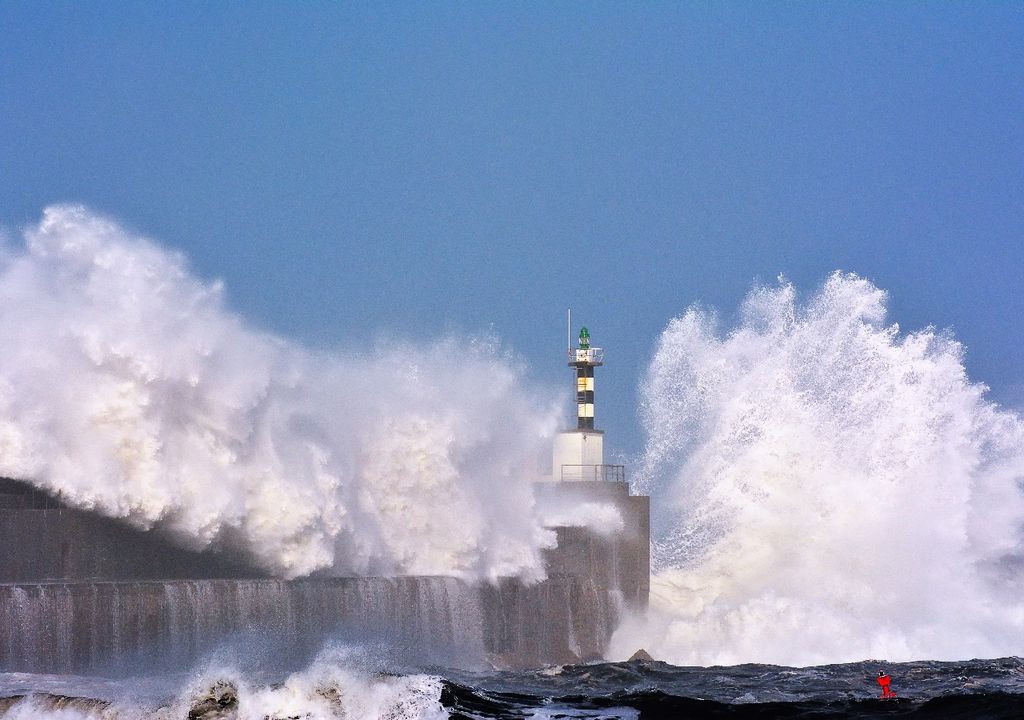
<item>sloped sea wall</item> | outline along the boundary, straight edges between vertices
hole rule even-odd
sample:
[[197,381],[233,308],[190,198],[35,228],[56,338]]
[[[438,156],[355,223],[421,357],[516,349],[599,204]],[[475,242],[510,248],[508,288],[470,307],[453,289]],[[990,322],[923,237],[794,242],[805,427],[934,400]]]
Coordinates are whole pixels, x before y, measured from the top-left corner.
[[[215,553],[184,550],[156,534],[135,530],[109,519],[62,506],[57,500],[14,480],[0,482],[0,671],[123,674],[185,669],[220,651],[260,656],[261,665],[295,666],[307,660],[329,640],[383,647],[393,661],[468,667],[528,667],[601,658],[623,609],[644,607],[647,593],[646,532],[604,535],[576,527],[557,528],[559,546],[547,552],[548,579],[531,585],[510,577],[494,583],[471,584],[451,577],[311,578],[289,581],[266,577],[257,569]],[[622,488],[593,488],[594,497],[619,499],[632,524],[643,523],[647,506]],[[582,484],[568,492],[587,494]]]
[[474,589],[451,578],[408,577],[404,578],[344,578],[297,581],[220,579],[148,581],[67,582],[0,584],[0,668],[28,672],[66,673],[81,672],[122,674],[144,667],[147,671],[187,668],[225,645],[248,654],[262,654],[271,665],[289,666],[305,661],[329,639],[373,645],[382,643],[408,661],[461,665],[483,658],[481,606]]

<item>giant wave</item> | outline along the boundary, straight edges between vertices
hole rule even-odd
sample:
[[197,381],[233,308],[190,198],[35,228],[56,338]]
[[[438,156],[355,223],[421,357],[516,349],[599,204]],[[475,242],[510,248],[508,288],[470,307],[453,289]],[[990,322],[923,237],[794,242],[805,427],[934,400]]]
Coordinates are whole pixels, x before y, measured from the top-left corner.
[[887,294],[864,278],[835,272],[814,295],[802,299],[788,281],[752,290],[734,327],[724,327],[716,311],[695,307],[668,323],[642,384],[642,415],[648,438],[640,473],[643,487],[652,497],[655,566],[650,617],[625,624],[614,639],[613,656],[626,657],[641,644],[656,657],[685,665],[766,662],[806,665],[881,657],[900,660],[1019,655],[1024,634],[1024,421],[1019,414],[987,399],[985,387],[967,378],[961,345],[949,334],[931,327],[907,334],[887,319]]
[[539,549],[554,541],[534,511],[529,480],[557,415],[549,394],[526,384],[520,364],[487,339],[444,339],[418,346],[397,342],[370,352],[317,352],[254,328],[227,307],[222,284],[198,279],[183,257],[81,206],[47,207],[40,224],[26,229],[23,243],[7,239],[0,263],[0,475],[28,479],[77,507],[96,510],[143,528],[158,527],[194,547],[217,546],[241,551],[270,572],[291,578],[316,572],[349,575],[451,575],[466,578],[543,575]]

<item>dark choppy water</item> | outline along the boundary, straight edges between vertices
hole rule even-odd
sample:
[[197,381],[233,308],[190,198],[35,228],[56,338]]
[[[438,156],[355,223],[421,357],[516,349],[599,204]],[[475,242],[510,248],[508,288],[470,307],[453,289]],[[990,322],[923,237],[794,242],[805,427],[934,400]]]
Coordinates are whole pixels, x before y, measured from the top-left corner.
[[[959,662],[920,662],[884,665],[874,662],[799,668],[752,664],[730,667],[678,667],[660,663],[625,663],[567,667],[557,672],[506,673],[460,676],[445,685],[443,701],[454,718],[850,718],[875,717],[980,718],[1024,718],[1024,659],[1008,659]],[[882,667],[890,674],[897,701],[880,701],[875,676]]]
[[[385,718],[389,720],[527,718],[533,719],[736,718],[965,718],[1024,719],[1024,660],[1017,658],[955,662],[920,662],[884,665],[876,661],[803,668],[757,665],[726,667],[678,667],[660,663],[612,663],[563,667],[527,672],[467,672],[450,670],[402,674],[373,672],[336,657],[320,659],[304,671],[284,677],[259,678],[224,667],[210,666],[189,676],[142,680],[117,680],[14,674],[0,675],[0,718],[22,720],[39,717],[78,720],[86,718],[145,718],[205,720],[311,718]],[[889,672],[898,700],[880,700],[874,678],[882,667]]]

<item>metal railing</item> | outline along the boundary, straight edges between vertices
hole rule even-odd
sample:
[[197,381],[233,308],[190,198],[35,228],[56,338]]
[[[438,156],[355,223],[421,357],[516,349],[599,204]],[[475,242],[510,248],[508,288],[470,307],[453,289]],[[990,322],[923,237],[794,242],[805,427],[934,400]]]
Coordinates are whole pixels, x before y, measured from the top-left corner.
[[585,362],[598,364],[602,364],[604,359],[604,349],[595,347],[586,349],[568,348],[568,361],[570,364],[578,362]]
[[590,481],[613,482],[625,482],[625,470],[623,465],[576,465],[562,464],[561,469],[561,481]]

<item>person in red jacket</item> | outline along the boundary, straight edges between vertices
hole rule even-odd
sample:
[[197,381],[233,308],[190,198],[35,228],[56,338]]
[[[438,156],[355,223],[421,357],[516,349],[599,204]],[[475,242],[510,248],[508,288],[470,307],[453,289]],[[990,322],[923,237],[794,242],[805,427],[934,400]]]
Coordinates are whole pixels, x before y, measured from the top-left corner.
[[880,670],[876,679],[882,691],[881,698],[885,699],[888,698],[896,698],[896,693],[890,689],[891,678],[883,671]]

